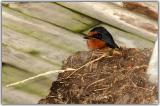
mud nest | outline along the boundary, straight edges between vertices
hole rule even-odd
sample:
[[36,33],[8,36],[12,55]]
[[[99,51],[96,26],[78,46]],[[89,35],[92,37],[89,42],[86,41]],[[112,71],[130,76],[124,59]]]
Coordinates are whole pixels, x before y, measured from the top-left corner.
[[152,50],[150,49],[143,49],[143,50],[131,48],[128,49],[126,48],[116,50],[110,49],[103,51],[84,51],[78,52],[71,56],[66,60],[63,63],[62,69],[71,68],[79,70],[66,71],[62,73],[59,73],[57,81],[53,81],[50,91],[49,95],[39,101],[39,104],[149,104],[153,103],[157,100],[158,96],[157,85],[148,82],[148,78],[146,73]]

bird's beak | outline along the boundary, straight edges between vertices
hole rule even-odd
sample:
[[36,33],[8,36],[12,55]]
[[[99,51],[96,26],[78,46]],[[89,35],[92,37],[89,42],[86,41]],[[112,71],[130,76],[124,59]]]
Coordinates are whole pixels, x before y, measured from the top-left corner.
[[90,39],[94,37],[90,36],[85,36],[82,38],[86,39]]

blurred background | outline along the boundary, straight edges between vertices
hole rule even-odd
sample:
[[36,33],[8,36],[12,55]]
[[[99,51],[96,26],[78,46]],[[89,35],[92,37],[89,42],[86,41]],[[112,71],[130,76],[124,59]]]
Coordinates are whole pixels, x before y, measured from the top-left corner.
[[158,25],[158,2],[3,2],[2,5],[2,60],[3,64],[2,71],[2,104],[37,104],[38,101],[45,96],[48,95],[51,84],[53,80],[56,80],[57,74],[53,74],[42,77],[11,87],[5,87],[5,85],[19,81],[33,76],[38,74],[57,69],[61,69],[62,61],[66,59],[69,56],[78,51],[83,51],[88,50],[86,45],[86,41],[82,37],[87,34],[90,29],[97,26],[102,26],[106,28],[113,36],[118,45],[129,48],[153,48],[157,37]]

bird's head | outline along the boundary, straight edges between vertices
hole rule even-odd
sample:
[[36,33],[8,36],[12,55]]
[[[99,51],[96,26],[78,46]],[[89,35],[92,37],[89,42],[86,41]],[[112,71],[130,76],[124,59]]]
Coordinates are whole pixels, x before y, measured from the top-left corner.
[[102,40],[103,35],[108,33],[108,31],[103,27],[96,27],[91,30],[90,31],[88,34],[88,36],[85,36],[84,39],[98,39]]
[[106,31],[108,30],[103,27],[96,27],[91,30],[90,31],[88,34],[89,35],[84,37],[84,39],[87,39],[87,41],[97,44],[95,43],[100,42],[98,43],[104,45],[105,44],[111,48],[119,48],[117,44],[115,43],[113,38],[110,32],[108,31]]

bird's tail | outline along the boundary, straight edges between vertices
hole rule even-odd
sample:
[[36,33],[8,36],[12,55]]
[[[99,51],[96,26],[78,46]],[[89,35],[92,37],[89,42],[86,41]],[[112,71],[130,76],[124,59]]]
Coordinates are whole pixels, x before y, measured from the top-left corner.
[[119,46],[115,43],[111,44],[106,44],[111,48],[119,48]]

